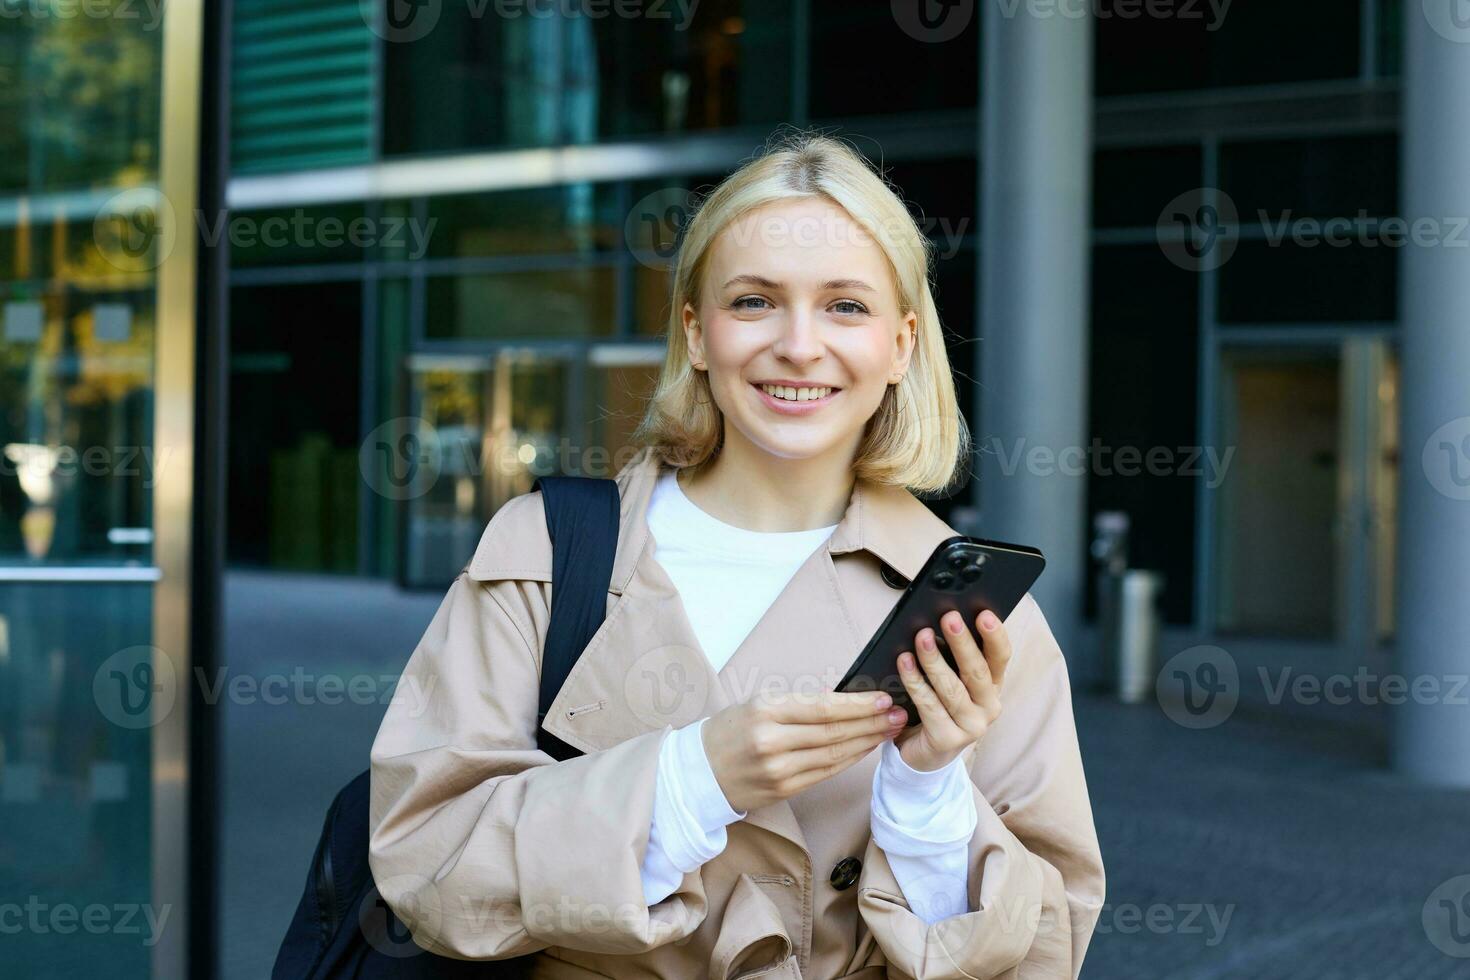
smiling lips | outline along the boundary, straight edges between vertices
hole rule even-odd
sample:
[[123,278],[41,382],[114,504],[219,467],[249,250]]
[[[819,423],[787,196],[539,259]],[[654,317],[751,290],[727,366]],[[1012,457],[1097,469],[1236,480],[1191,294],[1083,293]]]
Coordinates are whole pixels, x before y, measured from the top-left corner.
[[753,383],[752,387],[759,391],[762,400],[772,409],[783,414],[805,414],[816,410],[830,402],[841,389],[830,386],[805,386]]

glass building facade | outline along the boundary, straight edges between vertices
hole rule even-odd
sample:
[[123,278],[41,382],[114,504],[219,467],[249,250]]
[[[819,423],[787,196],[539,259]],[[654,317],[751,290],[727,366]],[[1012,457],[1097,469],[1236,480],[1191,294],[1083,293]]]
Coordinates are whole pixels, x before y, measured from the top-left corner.
[[[284,245],[235,247],[231,264],[237,477],[268,465],[270,492],[241,501],[231,515],[231,558],[264,565],[394,576],[406,585],[442,588],[499,504],[568,459],[555,446],[622,448],[657,368],[668,313],[664,262],[687,196],[718,181],[782,122],[816,125],[850,138],[886,170],[936,243],[938,297],[971,426],[983,443],[985,422],[974,415],[977,290],[979,15],[941,44],[896,22],[887,4],[701,4],[691,17],[488,16],[465,4],[432,5],[407,24],[365,24],[353,2],[315,3],[311,14],[263,2],[236,4],[232,196],[245,223],[297,217],[319,232]],[[1183,629],[1329,640],[1369,627],[1385,639],[1391,630],[1396,256],[1391,248],[1322,248],[1271,239],[1279,222],[1396,214],[1397,4],[1311,1],[1286,9],[1240,2],[1222,19],[1100,17],[1096,24],[1090,427],[1104,448],[1200,447],[1199,474],[1158,481],[1100,464],[1089,477],[1088,511],[1125,510],[1134,516],[1132,563],[1166,573],[1166,621]],[[416,498],[396,502],[363,490],[353,462],[367,432],[399,417],[424,418],[444,442],[443,478]],[[1181,268],[1160,245],[1160,215],[1173,198],[1216,187],[1242,216],[1238,245],[1218,269]],[[323,222],[367,228],[360,242],[323,243]],[[943,514],[984,494],[972,488],[934,506]],[[1296,488],[1267,498],[1251,490],[1269,482]],[[597,179],[558,181],[566,169],[584,169]]]
[[[982,452],[978,353],[989,326],[981,323],[981,13],[944,25],[905,21],[886,0],[709,0],[693,6],[642,4],[635,16],[589,16],[574,5],[334,0],[231,0],[213,26],[221,62],[202,67],[223,88],[225,213],[171,206],[163,189],[165,32],[147,6],[118,0],[99,17],[0,16],[0,891],[53,906],[161,907],[158,871],[178,842],[157,840],[164,728],[132,722],[130,684],[156,688],[160,634],[154,493],[172,447],[156,445],[163,269],[184,237],[228,255],[222,330],[228,338],[227,560],[233,568],[357,575],[440,593],[466,561],[494,511],[544,473],[615,471],[661,363],[669,311],[667,258],[692,200],[749,157],[781,125],[816,126],[850,140],[886,172],[935,244],[934,284],[963,409]],[[1166,646],[1229,639],[1240,667],[1287,664],[1343,671],[1388,665],[1397,622],[1394,579],[1400,447],[1399,250],[1382,244],[1398,215],[1403,0],[1235,0],[1225,16],[1129,17],[1105,1],[1095,22],[1087,437],[1105,452],[1086,473],[1086,515],[1122,510],[1132,517],[1131,565],[1163,572]],[[79,930],[67,943],[31,932],[5,955],[21,974],[171,976],[138,934]],[[1185,247],[1202,219],[1233,212],[1223,249],[1206,259]],[[986,505],[983,485],[931,505],[963,530]],[[1334,220],[1367,230],[1339,243],[1321,240]],[[1166,472],[1148,469],[1150,451],[1168,450]]]

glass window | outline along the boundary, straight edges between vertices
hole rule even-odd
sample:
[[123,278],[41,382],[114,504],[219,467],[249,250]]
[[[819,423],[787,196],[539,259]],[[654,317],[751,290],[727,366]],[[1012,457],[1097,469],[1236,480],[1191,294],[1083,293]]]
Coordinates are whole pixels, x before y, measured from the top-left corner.
[[617,280],[615,267],[608,265],[523,270],[471,275],[430,277],[427,292],[427,335],[429,339],[522,339],[540,340],[607,335],[612,333],[616,322]]
[[[916,4],[854,3],[849,0],[811,0],[808,84],[810,92],[810,115],[814,118],[847,117],[974,107],[977,101],[980,4]],[[930,20],[923,19],[925,12],[937,15]]]
[[1279,245],[1268,241],[1242,241],[1219,273],[1219,319],[1221,323],[1323,323],[1364,321],[1393,322],[1397,314],[1397,248],[1357,245],[1335,246],[1322,242],[1310,247],[1283,240]]
[[360,423],[360,395],[364,369],[361,346],[362,284],[357,282],[323,284],[237,287],[231,293],[231,368],[229,484],[247,491],[229,493],[229,561],[296,570],[357,572]]
[[231,265],[238,268],[362,262],[380,238],[411,240],[409,224],[401,218],[388,221],[369,216],[368,209],[361,204],[349,204],[230,212],[227,224],[220,224],[221,217],[211,218],[202,230],[206,242],[228,239]]
[[936,256],[955,255],[962,243],[972,243],[977,235],[977,164],[974,156],[949,159],[898,161],[885,165],[885,176],[896,186],[925,235],[934,243]]
[[87,5],[87,15],[66,16],[59,7],[54,13],[26,17],[21,10],[10,10],[0,21],[0,191],[38,191],[130,185],[156,177],[161,69],[158,25],[149,5],[120,0],[101,0]]
[[1199,146],[1175,146],[1171,147],[1135,147],[1099,150],[1094,157],[1093,221],[1097,228],[1155,228],[1164,206],[1178,196],[1200,187],[1202,178],[1202,154]]
[[392,155],[498,147],[533,147],[591,143],[614,136],[652,136],[776,122],[785,117],[790,99],[790,5],[772,0],[710,0],[697,4],[608,5],[595,16],[574,5],[529,1],[524,4],[438,4],[422,6],[402,39],[385,45],[384,153]]
[[1378,73],[1380,77],[1396,77],[1401,75],[1404,43],[1403,0],[1378,0],[1377,12],[1378,16]]
[[[151,584],[80,583],[7,583],[0,586],[0,746],[4,751],[4,778],[0,785],[0,826],[4,826],[4,846],[0,853],[0,889],[15,910],[30,899],[55,926],[68,909],[73,929],[24,929],[12,918],[5,941],[5,973],[15,977],[69,976],[148,977],[158,926],[169,927],[168,909],[150,906],[152,849],[151,764],[152,731],[149,712],[186,694],[184,681],[172,675],[158,678],[156,702],[133,685],[141,677],[153,682]],[[121,926],[124,914],[134,929],[81,927],[100,907],[104,923]]]
[[1388,216],[1397,212],[1398,164],[1397,136],[1393,134],[1373,134],[1322,139],[1296,139],[1224,144],[1220,151],[1220,187],[1230,195],[1243,224],[1258,223],[1263,211],[1269,224],[1296,217],[1369,216]]
[[342,166],[370,162],[376,150],[376,54],[380,42],[368,22],[371,6],[358,0],[316,0],[285,4],[274,0],[240,0],[231,5],[231,165],[235,174]]
[[[1093,249],[1090,393],[1090,433],[1094,450],[1089,465],[1088,512],[1123,511],[1131,517],[1129,566],[1163,572],[1167,584],[1160,604],[1167,622],[1188,625],[1193,617],[1195,498],[1200,479],[1219,478],[1209,454],[1223,461],[1221,449],[1197,448],[1198,277],[1171,264],[1156,246],[1108,246]],[[1096,565],[1089,562],[1088,616],[1096,615]]]
[[16,284],[0,288],[0,515],[0,554],[10,560],[73,563],[147,561],[151,555],[151,533],[131,538],[122,532],[151,526],[151,495],[161,466],[168,464],[151,447],[154,322],[152,294],[146,291],[113,292],[95,289],[39,288]]
[[432,257],[467,257],[522,254],[606,252],[621,248],[624,231],[623,215],[619,212],[616,184],[581,184],[558,187],[436,197],[428,201],[428,254]]
[[1290,3],[1176,4],[1158,5],[1167,15],[1149,15],[1150,6],[1131,0],[1101,0],[1096,27],[1095,82],[1099,96],[1355,77],[1359,70],[1360,1],[1345,3],[1340,0],[1294,0]]
[[[564,356],[506,349],[493,356],[425,356],[410,363],[413,439],[406,442],[390,436],[384,447],[400,470],[410,463],[421,464],[416,479],[397,494],[406,509],[405,576],[407,584],[440,586],[468,562],[490,517],[510,498],[530,490],[537,476],[571,471],[569,447],[580,448],[585,437],[566,409],[577,363]],[[423,454],[415,461],[400,458],[402,446]]]

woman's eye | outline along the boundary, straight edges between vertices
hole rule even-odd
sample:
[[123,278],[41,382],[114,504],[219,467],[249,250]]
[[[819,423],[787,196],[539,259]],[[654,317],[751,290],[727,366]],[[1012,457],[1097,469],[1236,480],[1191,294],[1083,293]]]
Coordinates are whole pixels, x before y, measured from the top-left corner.
[[756,310],[765,308],[765,306],[753,306],[748,304],[768,304],[764,298],[757,296],[746,296],[735,300],[731,305],[731,309],[744,310]]
[[865,314],[869,311],[862,304],[856,301],[846,300],[842,300],[834,304],[834,308],[840,313],[844,315],[856,315]]

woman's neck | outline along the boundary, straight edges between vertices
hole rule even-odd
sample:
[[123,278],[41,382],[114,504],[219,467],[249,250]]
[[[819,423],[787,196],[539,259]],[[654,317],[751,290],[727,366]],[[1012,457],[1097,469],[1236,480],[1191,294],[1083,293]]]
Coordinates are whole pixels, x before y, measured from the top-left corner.
[[678,482],[685,495],[705,512],[726,523],[753,531],[798,531],[839,524],[849,501],[854,481],[850,458],[835,454],[801,459],[777,458],[742,441],[727,438],[717,459],[691,481],[686,473]]

